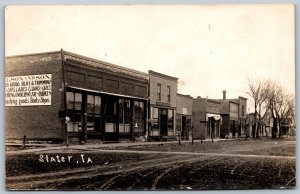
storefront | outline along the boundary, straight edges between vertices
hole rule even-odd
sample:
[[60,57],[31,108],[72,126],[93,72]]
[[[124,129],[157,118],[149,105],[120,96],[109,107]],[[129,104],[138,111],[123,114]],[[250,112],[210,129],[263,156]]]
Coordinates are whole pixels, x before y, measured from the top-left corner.
[[222,122],[221,122],[222,120],[220,114],[216,114],[206,113],[206,122],[207,120],[206,127],[206,137],[209,138],[220,138],[220,129]]
[[[60,52],[42,53],[10,57],[6,58],[6,101],[7,123],[6,127],[8,132],[7,139],[21,139],[25,134],[28,139],[38,139],[45,140],[54,139],[58,141],[78,142],[101,141],[107,142],[112,141],[133,140],[141,136],[145,136],[147,130],[148,82],[148,74],[94,59],[89,58],[65,51]],[[13,84],[23,85],[25,87],[14,86]],[[32,92],[24,92],[24,90],[29,90]],[[31,91],[34,90],[40,90],[37,92]],[[23,122],[19,124],[18,120]],[[23,92],[19,92],[22,88]]]
[[156,72],[150,70],[149,72],[149,107],[150,105],[149,114],[150,128],[149,135],[153,137],[161,136],[165,136],[174,137],[176,134],[175,130],[176,118],[175,120],[176,112],[176,104],[177,84],[178,78],[173,77]]
[[76,137],[83,141],[87,139],[102,139],[106,141],[117,141],[121,138],[133,139],[135,137],[145,135],[146,100],[142,99],[125,97],[94,91],[88,91],[76,88],[69,87],[67,90],[67,116],[71,119],[67,124],[67,128],[69,137]]
[[157,107],[151,107],[150,111],[151,113],[152,128],[150,132],[150,136],[174,136],[174,110],[172,109]]

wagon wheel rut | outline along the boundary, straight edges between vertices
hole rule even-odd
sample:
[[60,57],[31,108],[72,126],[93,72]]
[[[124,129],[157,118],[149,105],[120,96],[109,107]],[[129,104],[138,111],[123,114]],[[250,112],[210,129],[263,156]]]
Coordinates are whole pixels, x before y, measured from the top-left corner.
[[[123,169],[120,170],[120,164],[112,166],[106,169],[101,166],[90,169],[88,171],[84,168],[79,169],[75,172],[72,170],[64,171],[60,172],[60,177],[56,174],[55,178],[51,178],[52,173],[48,173],[36,175],[31,175],[35,178],[32,179],[28,176],[16,177],[16,180],[12,177],[7,177],[7,188],[15,188],[26,189],[34,187],[41,187],[42,185],[46,185],[50,183],[63,182],[67,180],[80,179],[88,178],[93,177],[99,175],[109,175],[123,173],[126,175],[126,173],[138,170],[139,169],[143,169],[172,164],[178,162],[182,162],[190,160],[194,158],[197,160],[203,159],[203,157],[191,156],[190,157],[184,156],[170,156],[163,159],[158,159],[148,160],[137,163],[132,163],[127,165],[123,165]],[[145,166],[145,163],[150,163],[151,161],[151,165]],[[184,158],[188,158],[189,159],[181,160]],[[23,177],[25,179],[20,179]]]

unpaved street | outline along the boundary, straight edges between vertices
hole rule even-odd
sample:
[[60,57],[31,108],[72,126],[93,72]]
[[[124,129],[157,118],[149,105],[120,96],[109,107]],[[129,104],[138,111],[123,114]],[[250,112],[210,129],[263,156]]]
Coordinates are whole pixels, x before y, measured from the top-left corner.
[[[181,145],[173,144],[165,144],[141,146],[127,146],[99,149],[97,146],[54,150],[36,153],[12,154],[7,155],[7,177],[6,181],[8,189],[37,189],[48,190],[52,189],[89,190],[137,190],[192,189],[239,189],[294,188],[296,183],[295,176],[295,141],[221,141],[213,143],[209,142],[192,144],[186,143]],[[71,156],[75,159],[64,163],[57,160],[39,162],[40,154],[51,157]],[[93,163],[87,163],[87,158],[91,159]],[[85,162],[80,159],[84,154]]]

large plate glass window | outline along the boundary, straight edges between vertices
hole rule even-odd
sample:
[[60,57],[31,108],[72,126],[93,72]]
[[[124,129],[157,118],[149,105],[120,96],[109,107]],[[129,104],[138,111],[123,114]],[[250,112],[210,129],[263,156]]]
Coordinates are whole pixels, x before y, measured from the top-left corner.
[[82,95],[81,93],[71,92],[67,92],[66,95],[66,102],[67,114],[70,119],[70,120],[67,125],[67,128],[68,132],[81,132],[82,130]]
[[130,100],[123,99],[119,99],[119,133],[130,133],[131,119],[131,107]]
[[144,102],[136,101],[134,101],[134,133],[139,134],[143,134],[144,132]]
[[100,116],[101,110],[101,97],[99,96],[91,95],[87,95],[86,111],[87,113],[87,131],[101,132],[101,114]]
[[170,109],[168,109],[168,129],[169,131],[173,131],[174,127],[174,111]]

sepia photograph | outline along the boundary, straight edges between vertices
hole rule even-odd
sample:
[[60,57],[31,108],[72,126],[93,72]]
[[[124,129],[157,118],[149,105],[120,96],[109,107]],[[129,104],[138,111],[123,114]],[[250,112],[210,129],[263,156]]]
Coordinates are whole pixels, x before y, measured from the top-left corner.
[[4,33],[5,45],[4,81],[5,141],[5,190],[94,191],[146,191],[231,190],[296,190],[296,137],[295,6],[291,4],[270,4],[201,4],[155,5],[9,5],[5,7]]

